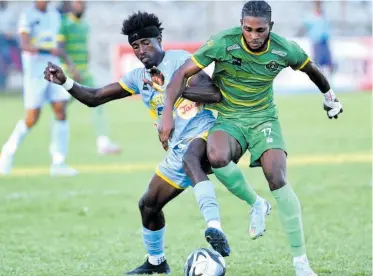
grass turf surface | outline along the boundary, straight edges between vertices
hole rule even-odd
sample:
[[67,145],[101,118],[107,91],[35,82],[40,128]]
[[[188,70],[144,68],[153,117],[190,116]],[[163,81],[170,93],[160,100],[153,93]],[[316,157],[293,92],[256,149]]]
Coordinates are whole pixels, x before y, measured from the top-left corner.
[[[47,173],[50,160],[48,153],[51,117],[50,107],[45,107],[40,121],[25,140],[17,153],[13,175],[0,179],[0,275],[120,275],[143,262],[145,253],[141,238],[140,218],[136,203],[145,190],[156,165],[164,155],[152,123],[145,108],[140,101],[125,100],[107,104],[111,136],[123,146],[123,155],[111,157],[100,157],[96,155],[94,130],[91,123],[92,111],[76,102],[70,106],[71,138],[69,163],[81,169],[81,174],[73,178],[50,178]],[[323,112],[320,95],[277,96],[276,101],[280,110],[280,117],[289,153],[289,164],[288,177],[301,201],[308,255],[315,271],[320,275],[372,275],[372,248],[371,161],[371,94],[350,93],[339,96],[346,110],[338,120],[329,120]],[[221,208],[223,228],[228,236],[233,255],[226,259],[228,275],[294,275],[291,255],[277,215],[277,208],[260,169],[249,169],[246,158],[240,163],[247,177],[259,193],[271,201],[273,209],[267,221],[267,231],[264,237],[254,241],[248,239],[248,208],[230,194],[212,176]],[[207,246],[203,236],[205,226],[190,188],[165,208],[167,227],[165,252],[174,275],[182,275],[184,262],[188,254],[196,248]],[[24,114],[21,98],[12,96],[0,96],[0,108],[3,120],[0,125],[0,144],[4,143],[17,121]]]

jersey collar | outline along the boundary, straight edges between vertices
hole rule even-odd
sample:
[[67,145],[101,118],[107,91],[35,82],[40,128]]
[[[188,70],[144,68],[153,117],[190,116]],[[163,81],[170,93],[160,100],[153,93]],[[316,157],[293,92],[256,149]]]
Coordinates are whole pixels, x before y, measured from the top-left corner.
[[271,43],[270,37],[268,40],[266,49],[260,52],[254,52],[250,51],[250,50],[247,46],[244,40],[244,38],[245,37],[241,36],[241,43],[245,51],[253,55],[261,55],[269,51],[270,45],[270,41]]

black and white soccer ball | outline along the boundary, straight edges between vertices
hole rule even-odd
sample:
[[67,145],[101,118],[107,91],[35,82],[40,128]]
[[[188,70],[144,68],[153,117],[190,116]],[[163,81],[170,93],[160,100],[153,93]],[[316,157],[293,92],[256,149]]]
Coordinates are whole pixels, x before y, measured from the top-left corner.
[[226,272],[226,266],[224,258],[217,252],[211,249],[203,248],[199,248],[201,249],[197,249],[189,255],[186,261],[184,269],[184,276],[224,276]]

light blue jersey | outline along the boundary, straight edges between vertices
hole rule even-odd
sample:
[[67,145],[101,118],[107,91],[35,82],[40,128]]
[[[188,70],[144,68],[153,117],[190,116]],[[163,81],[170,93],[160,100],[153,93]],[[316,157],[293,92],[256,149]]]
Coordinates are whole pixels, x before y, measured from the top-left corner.
[[[33,108],[39,108],[43,105],[45,101],[51,102],[66,101],[69,97],[68,93],[60,86],[52,83],[47,82],[44,78],[44,70],[48,62],[51,62],[58,65],[60,64],[59,57],[46,53],[33,54],[28,52],[22,52],[22,61],[24,76],[24,101],[26,109]],[[61,22],[61,18],[57,10],[49,7],[44,13],[35,7],[31,7],[22,13],[19,22],[19,34],[28,34],[32,45],[36,48],[44,50],[49,50],[57,48],[57,40]]]
[[[189,101],[186,99],[181,98],[175,105],[174,114],[175,128],[172,139],[169,144],[171,149],[186,140],[194,138],[209,129],[209,122],[215,121],[215,119],[211,111],[204,109],[204,105]],[[151,77],[145,68],[137,68],[125,75],[120,81],[121,86],[134,94],[140,94],[143,101],[148,108],[153,119],[158,123],[159,118],[163,111],[165,94],[164,92],[158,92],[143,82],[144,78],[151,80]],[[163,74],[165,78],[165,82],[162,88],[165,90],[168,83],[174,72],[191,56],[188,52],[181,50],[167,50],[163,60],[157,67]]]
[[[191,181],[186,175],[182,167],[182,159],[191,141],[195,138],[200,137],[206,139],[208,130],[212,127],[215,119],[211,111],[204,109],[204,105],[193,102],[186,99],[180,98],[174,108],[174,119],[175,127],[172,139],[169,143],[169,151],[166,157],[158,167],[156,173],[167,182],[177,188],[185,188],[191,185]],[[143,101],[148,108],[152,117],[155,121],[156,126],[157,126],[164,107],[165,93],[161,91],[157,91],[143,82],[144,78],[151,80],[151,77],[145,68],[137,68],[126,74],[119,82],[124,89],[134,94],[140,94]],[[161,89],[165,90],[174,72],[191,56],[188,52],[181,50],[167,50],[163,60],[157,67],[163,74],[165,78],[165,82]]]
[[328,40],[330,35],[330,27],[328,22],[324,16],[320,14],[321,15],[315,14],[313,14],[307,18],[304,23],[305,26],[307,31],[307,34],[310,40],[314,43],[319,43]]

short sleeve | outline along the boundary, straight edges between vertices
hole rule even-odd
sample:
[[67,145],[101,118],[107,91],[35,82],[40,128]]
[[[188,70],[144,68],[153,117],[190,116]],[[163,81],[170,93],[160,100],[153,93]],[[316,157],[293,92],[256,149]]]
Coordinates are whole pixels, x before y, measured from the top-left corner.
[[137,85],[137,71],[135,70],[133,70],[123,76],[120,80],[119,83],[123,89],[132,94],[133,95],[138,94],[140,93],[139,89]]
[[294,70],[301,70],[310,60],[309,56],[308,56],[302,48],[294,41],[289,41],[288,48],[288,55],[287,57],[288,61],[288,65]]
[[193,54],[192,59],[196,65],[202,69],[206,67],[213,62],[218,59],[221,55],[219,55],[220,49],[219,44],[217,40],[213,38],[211,38]]
[[20,17],[18,27],[18,32],[19,34],[23,33],[27,33],[27,34],[31,32],[31,28],[30,24],[29,19],[26,12],[23,12]]

